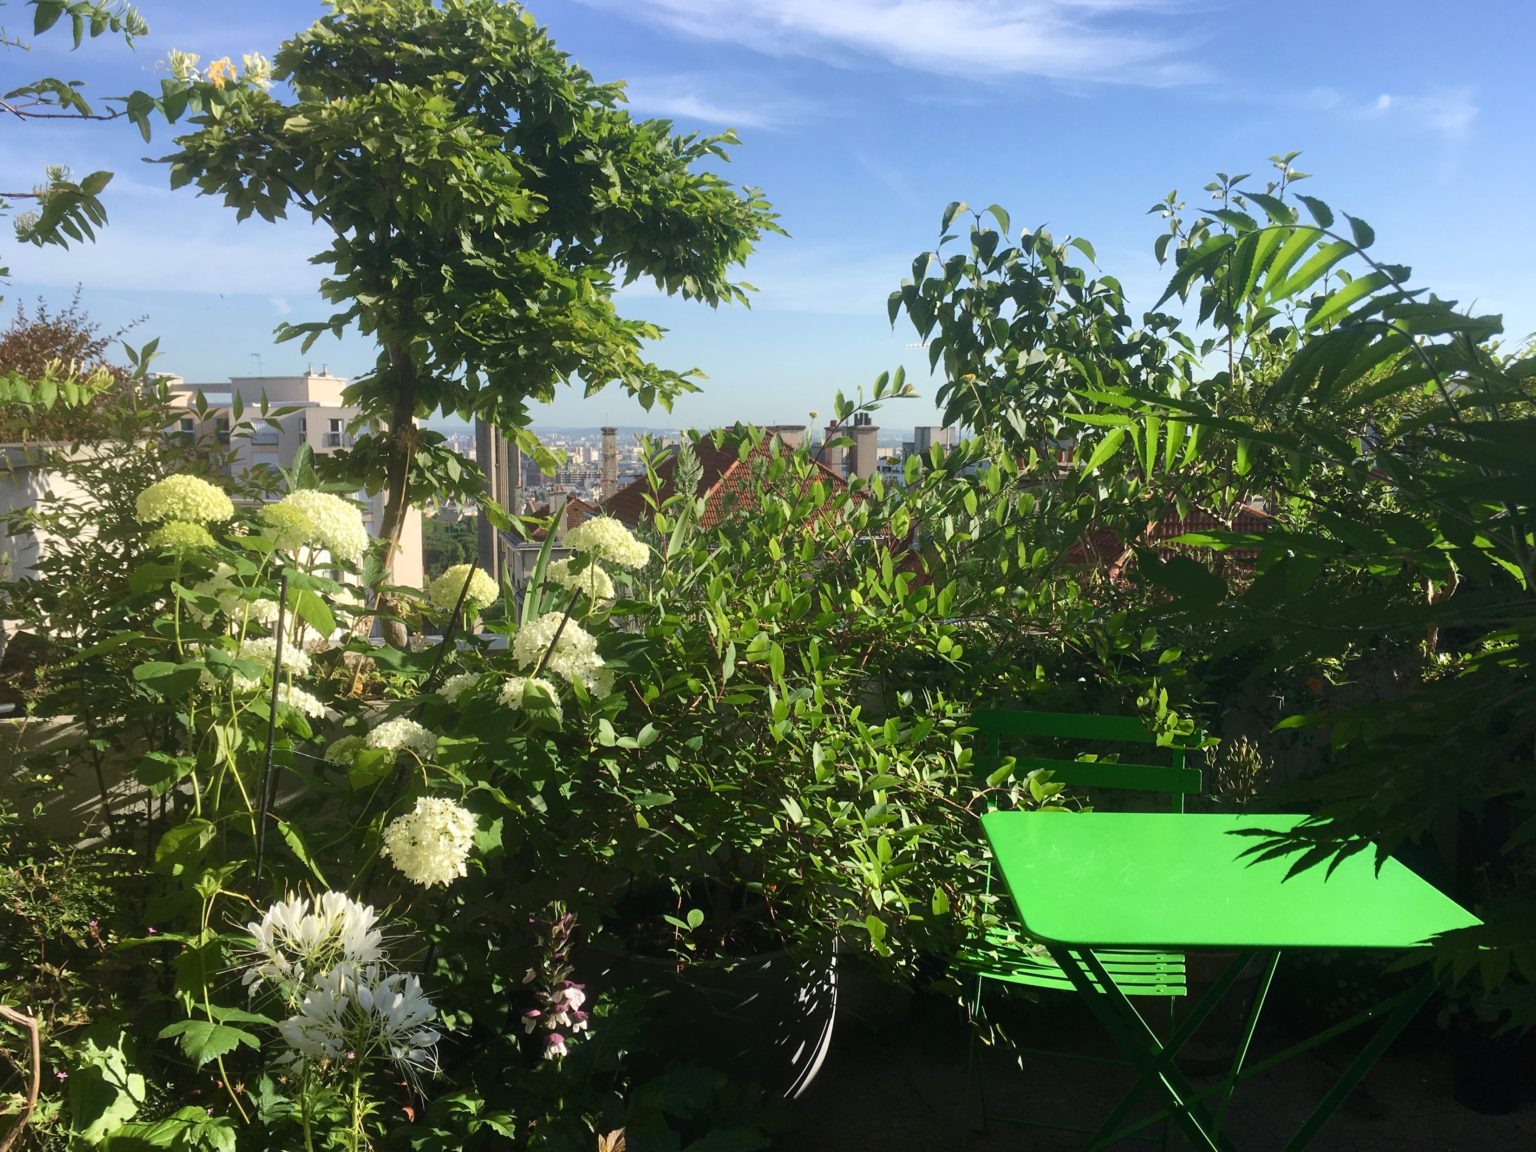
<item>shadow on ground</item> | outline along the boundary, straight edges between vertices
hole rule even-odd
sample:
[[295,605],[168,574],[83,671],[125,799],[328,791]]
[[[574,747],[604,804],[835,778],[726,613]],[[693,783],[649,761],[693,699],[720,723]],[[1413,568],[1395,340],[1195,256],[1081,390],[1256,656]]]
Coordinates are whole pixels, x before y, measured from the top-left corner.
[[[996,1123],[976,1133],[963,1122],[968,1036],[957,1005],[935,997],[907,997],[879,991],[856,977],[848,983],[831,1052],[821,1074],[795,1107],[796,1129],[782,1136],[775,1147],[802,1152],[858,1152],[869,1149],[933,1152],[964,1147],[975,1152],[1062,1152],[1083,1147],[1085,1136]],[[1453,1098],[1451,1057],[1446,1040],[1430,1016],[1405,1033],[1308,1146],[1321,1152],[1528,1152],[1536,1147],[1536,1072],[1527,1059],[1524,1094],[1513,1113],[1489,1116],[1464,1108]],[[996,1048],[982,1048],[980,1062],[989,1109],[1075,1125],[1095,1125],[1118,1101],[1133,1078],[1127,1069],[1102,1064],[1034,1056],[1019,1058]],[[1226,1130],[1243,1150],[1281,1149],[1365,1041],[1364,1031],[1260,1075],[1240,1088],[1229,1112]],[[1106,1055],[1097,1026],[1069,996],[1047,1006],[1018,1002],[1007,1007],[1016,1036],[1032,1035],[1041,1045]],[[1298,1015],[1283,1001],[1266,1015],[1253,1049],[1257,1060],[1296,1041],[1286,1028]],[[1126,1141],[1115,1147],[1146,1149],[1157,1145]],[[1180,1136],[1174,1147],[1190,1147]]]

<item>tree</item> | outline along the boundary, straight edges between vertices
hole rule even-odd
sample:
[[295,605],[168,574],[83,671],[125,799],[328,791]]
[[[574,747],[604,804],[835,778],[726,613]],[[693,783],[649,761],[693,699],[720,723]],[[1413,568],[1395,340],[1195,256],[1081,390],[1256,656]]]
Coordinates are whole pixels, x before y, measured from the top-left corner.
[[[104,224],[107,217],[99,196],[113,177],[109,171],[95,171],[76,181],[64,167],[49,167],[44,184],[29,191],[0,191],[0,211],[8,207],[7,200],[32,200],[37,206],[16,220],[16,236],[27,243],[67,245],[69,240],[83,241],[94,237],[94,228]],[[108,120],[128,114],[148,137],[148,114],[158,103],[144,92],[120,99],[122,107],[101,109],[90,104],[81,90],[82,81],[45,77],[6,91],[0,98],[0,112],[21,121],[45,119]],[[33,10],[33,34],[40,35],[68,16],[75,48],[88,36],[94,38],[106,32],[120,34],[129,45],[150,29],[135,9],[120,0],[28,0]],[[29,43],[0,27],[0,49],[29,50]],[[9,269],[0,264],[0,280],[9,275]]]
[[299,209],[329,228],[335,239],[314,261],[330,268],[320,291],[338,310],[325,321],[283,326],[279,336],[305,341],[352,326],[378,341],[377,363],[350,386],[348,398],[388,431],[363,436],[346,461],[360,481],[388,492],[381,534],[386,568],[397,542],[411,492],[443,468],[445,451],[418,432],[414,420],[440,409],[522,430],[530,401],[549,400],[562,382],[583,381],[588,395],[615,381],[648,406],[694,389],[693,375],[661,369],[643,358],[641,344],[662,334],[656,325],[622,318],[611,300],[619,284],[650,276],[665,292],[706,302],[745,301],[744,287],[726,278],[765,231],[778,231],[768,204],[752,189],[738,190],[702,165],[725,158],[735,136],[675,135],[668,121],[634,121],[622,107],[622,85],[600,84],[570,61],[519,4],[485,0],[333,0],[331,13],[282,46],[273,64],[291,100],[226,75],[188,76],[206,106],[171,158],[173,184],[221,196],[239,215],[275,220]]

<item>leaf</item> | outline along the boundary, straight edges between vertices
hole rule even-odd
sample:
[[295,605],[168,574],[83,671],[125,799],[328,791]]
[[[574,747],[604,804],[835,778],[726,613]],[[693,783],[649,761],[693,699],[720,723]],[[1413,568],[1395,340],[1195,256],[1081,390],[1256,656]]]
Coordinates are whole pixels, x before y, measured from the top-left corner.
[[997,222],[1002,234],[1006,238],[1010,230],[1010,216],[1001,205],[993,204],[986,210]]
[[1370,247],[1375,243],[1375,234],[1373,229],[1364,221],[1345,213],[1345,218],[1349,222],[1352,234],[1356,244],[1362,250]]
[[253,1033],[228,1025],[202,1020],[186,1020],[169,1025],[157,1034],[160,1039],[179,1037],[182,1050],[194,1063],[195,1067],[201,1067],[242,1045],[259,1051],[260,1041]]
[[217,829],[209,820],[194,816],[182,824],[168,830],[161,839],[155,850],[155,862],[157,868],[174,876],[179,875],[200,863],[205,850],[215,837]]
[[279,818],[276,821],[280,833],[295,855],[310,871],[323,888],[330,887],[317,863],[311,855],[299,831],[290,823]]
[[1125,428],[1121,427],[1111,431],[1099,442],[1090,458],[1084,467],[1086,472],[1091,472],[1095,470],[1114,456],[1124,442],[1127,433]]

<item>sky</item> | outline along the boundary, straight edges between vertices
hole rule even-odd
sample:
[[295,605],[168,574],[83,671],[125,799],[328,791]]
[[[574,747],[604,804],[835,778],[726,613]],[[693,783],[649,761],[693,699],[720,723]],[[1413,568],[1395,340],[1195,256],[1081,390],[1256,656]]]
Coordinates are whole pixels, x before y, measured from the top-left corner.
[[[905,317],[890,325],[885,300],[938,238],[941,212],[951,200],[1004,205],[1015,225],[1090,239],[1102,270],[1121,279],[1136,310],[1152,305],[1168,279],[1151,252],[1162,223],[1146,209],[1174,188],[1196,209],[1215,171],[1267,173],[1269,155],[1301,149],[1306,191],[1373,224],[1380,258],[1413,266],[1415,283],[1481,312],[1502,312],[1511,344],[1536,331],[1536,165],[1531,110],[1536,107],[1536,70],[1528,66],[1536,9],[1528,0],[1022,0],[544,0],[528,5],[562,48],[599,80],[626,80],[633,114],[671,119],[680,131],[738,130],[742,143],[723,172],[736,183],[762,188],[790,236],[766,238],[739,277],[757,287],[751,306],[709,309],[634,284],[619,295],[620,312],[668,329],[648,353],[664,367],[704,371],[703,392],[649,414],[616,389],[585,400],[577,388],[535,411],[535,426],[797,424],[901,365],[921,397],[881,411],[876,423],[896,428],[937,422],[927,359]],[[0,232],[0,261],[13,269],[4,304],[66,303],[78,284],[86,311],[109,330],[138,319],[129,341],[160,340],[159,368],[198,383],[322,367],[349,377],[373,363],[372,347],[357,335],[319,341],[307,354],[271,338],[277,323],[327,317],[310,257],[328,242],[306,219],[238,222],[218,201],[169,188],[166,166],[143,162],[171,151],[175,130],[161,123],[147,145],[130,124],[19,123],[0,120],[0,191],[29,187],[47,162],[118,173],[105,195],[111,222],[94,245],[35,250]],[[324,11],[318,0],[140,0],[152,33],[130,50],[108,36],[74,51],[57,31],[35,41],[32,52],[0,51],[0,89],[46,73],[86,80],[95,97],[157,86],[171,48],[213,57],[274,50]],[[0,0],[0,25],[30,25],[22,0]]]

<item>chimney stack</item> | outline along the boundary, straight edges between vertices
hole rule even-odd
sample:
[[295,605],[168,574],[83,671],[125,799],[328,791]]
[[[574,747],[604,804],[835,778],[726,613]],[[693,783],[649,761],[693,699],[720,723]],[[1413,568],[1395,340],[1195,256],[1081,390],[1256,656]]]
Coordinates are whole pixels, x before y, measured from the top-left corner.
[[850,475],[867,479],[875,474],[878,469],[879,459],[877,439],[878,428],[873,425],[870,414],[861,412],[855,414],[851,431],[853,442]]
[[846,445],[831,445],[832,440],[848,435],[835,420],[828,422],[821,447],[820,462],[839,476],[846,476],[846,459],[847,449]]
[[601,458],[600,462],[601,474],[600,489],[598,496],[600,502],[612,496],[617,491],[617,447],[616,443],[617,427],[606,426],[601,428]]
[[806,427],[802,425],[772,425],[765,429],[770,437],[777,436],[786,451],[793,452],[797,450],[805,443]]

